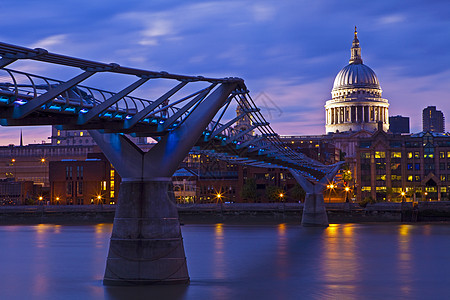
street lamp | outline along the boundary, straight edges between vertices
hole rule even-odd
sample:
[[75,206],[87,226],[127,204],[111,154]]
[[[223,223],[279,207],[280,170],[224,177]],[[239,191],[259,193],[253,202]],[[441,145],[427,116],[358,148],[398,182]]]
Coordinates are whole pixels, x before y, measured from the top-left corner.
[[217,204],[220,200],[220,203],[222,203],[222,199],[223,195],[221,193],[217,193],[216,196],[217,200]]
[[43,187],[44,187],[47,180],[48,180],[47,175],[46,159],[45,158],[41,158],[40,161],[42,165],[44,168],[44,172]]
[[97,198],[97,204],[100,204],[102,199],[101,195],[98,195]]
[[403,191],[401,192],[402,202],[406,201],[405,200],[405,196],[407,194]]
[[329,190],[329,204],[331,201],[331,193],[333,188],[334,190],[335,185],[333,184],[329,184],[331,185],[327,185],[327,187]]
[[283,201],[284,194],[282,193],[279,194],[280,200],[282,203]]
[[350,190],[351,189],[347,186],[346,188],[345,186],[346,198],[346,202],[349,202],[348,194]]

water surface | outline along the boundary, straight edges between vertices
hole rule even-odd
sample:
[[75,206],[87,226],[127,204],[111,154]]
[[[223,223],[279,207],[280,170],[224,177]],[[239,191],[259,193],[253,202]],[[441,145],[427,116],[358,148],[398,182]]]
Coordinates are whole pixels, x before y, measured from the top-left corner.
[[335,224],[325,229],[315,228],[304,228],[298,225],[277,224],[271,225],[186,225],[182,228],[191,281],[190,286],[134,287],[103,287],[102,281],[112,224],[106,224],[79,226],[41,225],[31,226],[0,226],[0,299],[220,299],[448,299],[450,290],[450,224]]

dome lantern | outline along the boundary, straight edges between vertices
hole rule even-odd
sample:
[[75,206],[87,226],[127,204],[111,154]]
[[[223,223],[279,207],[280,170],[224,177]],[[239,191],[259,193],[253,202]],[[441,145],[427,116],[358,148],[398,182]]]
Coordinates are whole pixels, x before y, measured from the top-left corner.
[[355,25],[354,38],[351,50],[351,57],[349,61],[350,64],[362,64],[363,62],[361,56],[361,49],[359,45],[359,41],[357,37],[357,28]]

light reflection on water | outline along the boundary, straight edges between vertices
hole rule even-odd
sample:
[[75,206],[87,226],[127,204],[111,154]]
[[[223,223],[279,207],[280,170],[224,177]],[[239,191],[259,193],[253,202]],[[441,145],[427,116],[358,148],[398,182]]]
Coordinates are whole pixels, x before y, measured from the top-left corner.
[[450,263],[448,257],[450,246],[450,224],[370,224],[333,224],[327,228],[303,228],[297,225],[283,223],[271,225],[232,225],[222,224],[200,225],[187,225],[182,228],[191,282],[190,286],[126,287],[103,287],[102,281],[112,224],[81,226],[41,225],[29,226],[0,226],[0,299],[243,299],[446,299],[450,280]]

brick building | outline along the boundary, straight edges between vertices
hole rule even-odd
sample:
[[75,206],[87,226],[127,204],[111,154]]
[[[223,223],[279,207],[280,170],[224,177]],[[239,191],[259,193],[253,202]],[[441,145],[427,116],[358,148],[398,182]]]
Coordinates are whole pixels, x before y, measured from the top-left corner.
[[[112,204],[116,203],[118,195],[118,189],[121,179],[107,160],[97,157],[91,158],[83,160],[70,160],[52,161],[49,163],[50,196],[52,204],[82,205],[89,204]],[[97,156],[102,156],[102,154],[97,154]]]
[[436,200],[449,200],[450,174],[450,136],[433,132],[423,132],[409,135],[391,134],[379,130],[370,137],[359,139],[356,158],[356,189],[359,200],[368,197],[380,200],[419,200],[423,201]]

